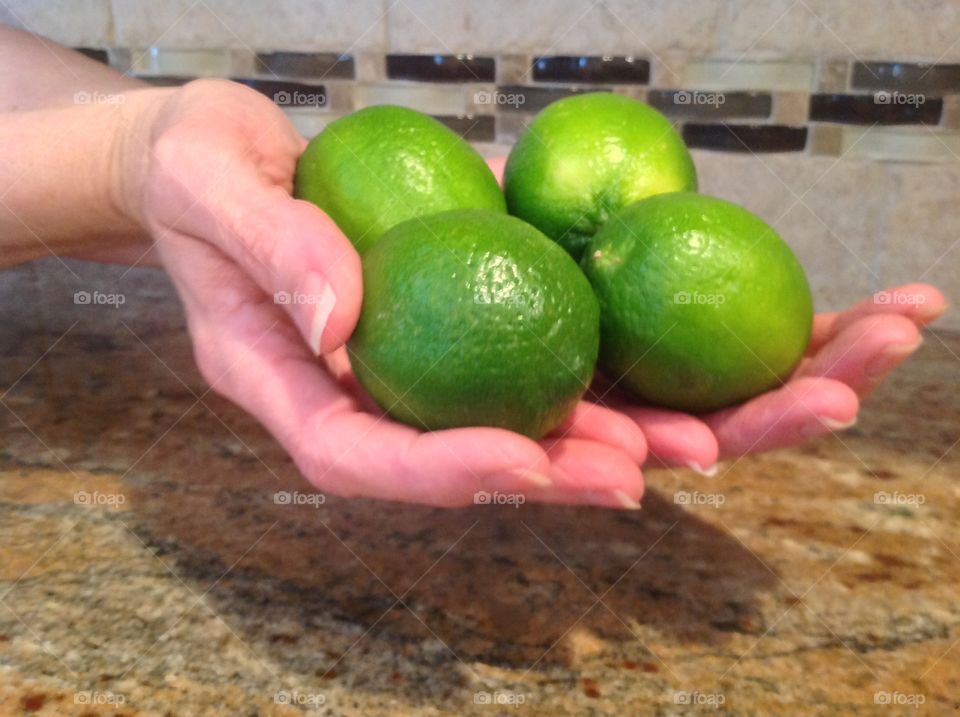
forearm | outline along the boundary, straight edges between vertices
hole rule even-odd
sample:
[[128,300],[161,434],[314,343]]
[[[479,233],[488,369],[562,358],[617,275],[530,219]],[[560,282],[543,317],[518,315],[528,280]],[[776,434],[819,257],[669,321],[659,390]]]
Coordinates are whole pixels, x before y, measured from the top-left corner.
[[29,110],[74,104],[78,92],[109,94],[120,93],[143,87],[145,83],[123,75],[111,68],[39,36],[0,24],[0,112]]
[[36,35],[0,25],[0,267],[55,253],[125,262],[142,257],[149,247],[147,235],[124,213],[122,192],[135,190],[128,181],[148,155],[145,118],[157,95],[169,91],[145,89],[149,86]]
[[112,102],[0,114],[0,265],[8,265],[52,254],[78,254],[145,241],[145,234],[124,208],[130,205],[128,193],[138,191],[135,178],[142,177],[149,158],[149,132],[152,116],[169,89],[143,89],[112,96]]

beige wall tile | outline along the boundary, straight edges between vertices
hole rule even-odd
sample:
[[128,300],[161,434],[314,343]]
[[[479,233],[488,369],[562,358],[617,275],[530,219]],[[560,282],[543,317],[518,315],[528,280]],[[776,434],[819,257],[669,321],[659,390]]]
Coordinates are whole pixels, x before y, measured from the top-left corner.
[[603,3],[563,1],[548,4],[532,0],[466,0],[454,3],[443,0],[402,0],[391,7],[388,20],[389,47],[396,52],[418,52],[533,53],[556,54],[573,53],[645,55],[671,48],[680,48],[691,51],[707,51],[712,49],[717,28],[718,3],[701,0],[685,3],[679,13],[677,5],[667,0],[607,0]]
[[694,152],[702,191],[743,205],[771,224],[796,252],[808,274],[815,297],[817,310],[841,309],[866,297],[879,288],[880,279],[877,261],[879,250],[878,239],[883,229],[882,208],[891,187],[883,168],[869,162],[837,162],[832,159],[797,154],[757,156],[704,152]]
[[810,139],[808,143],[809,150],[811,154],[837,157],[841,156],[843,143],[843,129],[840,125],[826,124],[815,124],[810,127]]
[[68,2],[38,2],[34,0],[4,0],[0,5],[0,22],[32,31],[68,46],[107,47],[113,43],[110,0],[72,0]]
[[887,230],[881,241],[879,265],[882,285],[886,287],[916,281],[932,283],[946,294],[952,309],[935,325],[960,331],[960,213],[960,163],[939,165],[884,164],[896,190],[890,192],[883,198],[890,204],[886,222]]
[[383,3],[379,1],[344,3],[333,0],[315,0],[311,2],[292,0],[275,0],[269,4],[212,0],[196,3],[191,0],[166,0],[162,3],[151,3],[148,12],[140,0],[113,0],[115,26],[118,43],[134,47],[158,46],[174,48],[249,47],[258,50],[325,51],[348,52],[383,48],[385,39]]
[[956,61],[960,56],[960,43],[956,42],[960,16],[960,5],[940,0],[875,0],[869,3],[853,3],[830,0],[737,0],[727,3],[721,19],[724,30],[720,52],[736,57],[743,53],[755,58],[833,57],[851,59],[925,59],[929,61]]
[[771,121],[774,124],[801,126],[807,124],[808,118],[809,96],[808,92],[776,92],[773,97],[773,109]]

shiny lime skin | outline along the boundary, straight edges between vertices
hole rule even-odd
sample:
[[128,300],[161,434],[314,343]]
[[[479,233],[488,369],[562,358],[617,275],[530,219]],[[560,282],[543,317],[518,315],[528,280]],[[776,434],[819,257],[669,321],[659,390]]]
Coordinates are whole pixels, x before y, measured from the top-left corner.
[[599,345],[599,308],[590,286],[577,264],[556,244],[521,220],[490,210],[457,210],[401,223],[390,230],[364,255],[363,274],[365,290],[360,320],[348,346],[354,373],[375,401],[396,420],[430,430],[466,426],[496,426],[539,439],[567,418],[592,378]]
[[616,94],[601,92],[577,95],[552,103],[537,115],[512,149],[505,170],[505,192],[509,212],[529,222],[559,243],[578,259],[590,238],[606,221],[610,214],[635,201],[660,193],[697,189],[696,169],[683,140],[663,115],[644,103]]
[[413,110],[395,106],[384,105],[365,108],[333,122],[311,141],[296,166],[294,195],[317,205],[328,214],[362,253],[390,227],[411,218],[459,208],[486,208],[505,212],[505,201],[496,179],[479,154],[459,136],[434,119]]
[[788,245],[762,220],[736,204],[693,193],[676,193],[654,196],[625,207],[598,232],[589,245],[582,264],[601,305],[601,370],[642,400],[683,411],[702,412],[728,407],[779,385],[797,365],[809,342],[813,313],[811,293],[804,271]]

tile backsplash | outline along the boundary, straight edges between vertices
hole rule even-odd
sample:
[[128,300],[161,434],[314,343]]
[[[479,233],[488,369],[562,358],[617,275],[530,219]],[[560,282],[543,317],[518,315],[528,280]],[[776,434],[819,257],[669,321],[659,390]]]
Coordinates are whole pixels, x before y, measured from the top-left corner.
[[704,190],[745,203],[779,228],[806,261],[823,308],[837,308],[889,283],[910,278],[936,280],[955,305],[960,298],[960,237],[960,110],[960,15],[954,3],[886,0],[864,6],[827,0],[693,0],[684,4],[653,0],[542,1],[522,0],[357,0],[348,4],[331,0],[276,0],[268,4],[242,0],[175,0],[147,5],[136,0],[80,0],[46,3],[35,0],[6,0],[0,6],[0,20],[39,32],[151,83],[169,85],[209,76],[230,77],[263,93],[281,106],[304,136],[315,134],[333,119],[371,104],[395,103],[423,110],[490,152],[505,152],[535,113],[554,100],[584,91],[610,91],[645,100],[669,117],[694,151]]

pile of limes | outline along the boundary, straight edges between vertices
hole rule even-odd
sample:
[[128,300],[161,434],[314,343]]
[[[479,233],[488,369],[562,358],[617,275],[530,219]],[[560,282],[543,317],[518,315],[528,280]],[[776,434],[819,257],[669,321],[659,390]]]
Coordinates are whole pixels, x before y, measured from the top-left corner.
[[682,140],[665,117],[643,103],[612,93],[579,94],[553,103],[536,116],[508,156],[503,193],[484,161],[467,143],[437,121],[412,110],[390,106],[370,107],[335,121],[310,142],[297,167],[295,194],[326,210],[362,254],[364,295],[360,320],[348,347],[355,375],[374,400],[393,418],[426,429],[478,425],[502,427],[539,438],[562,423],[590,384],[596,364],[611,382],[645,402],[692,412],[710,411],[739,402],[779,384],[795,367],[807,346],[812,324],[812,297],[801,265],[771,227],[741,207],[697,193],[696,169]]

